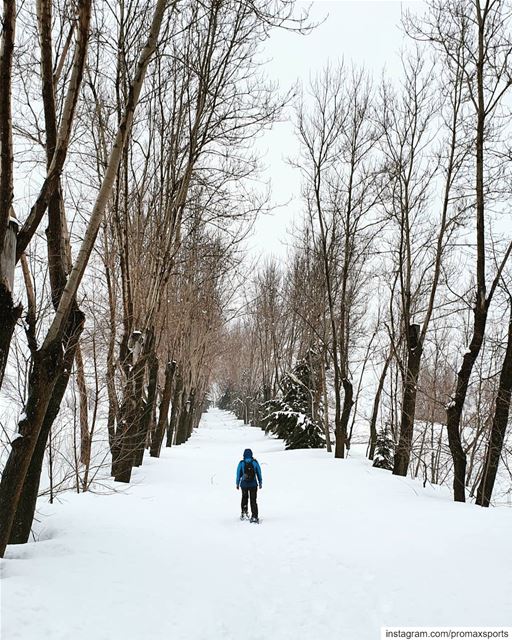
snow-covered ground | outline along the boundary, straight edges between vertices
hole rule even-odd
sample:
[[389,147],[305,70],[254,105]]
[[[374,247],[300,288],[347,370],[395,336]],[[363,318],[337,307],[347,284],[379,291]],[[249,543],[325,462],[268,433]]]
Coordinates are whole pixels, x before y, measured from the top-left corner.
[[[9,549],[2,568],[1,637],[6,640],[215,640],[244,638],[248,640],[367,640],[378,638],[381,625],[469,626],[474,625],[500,626],[512,624],[512,509],[486,509],[452,503],[447,488],[422,488],[420,483],[371,468],[363,459],[335,460],[323,451],[283,451],[282,442],[267,438],[259,429],[242,426],[231,414],[211,409],[189,443],[163,452],[161,460],[146,459],[129,487],[113,495],[69,494],[56,505],[40,504],[40,541]],[[244,448],[250,446],[263,469],[263,489],[259,494],[261,526],[238,521],[240,495],[234,487],[235,469]]]

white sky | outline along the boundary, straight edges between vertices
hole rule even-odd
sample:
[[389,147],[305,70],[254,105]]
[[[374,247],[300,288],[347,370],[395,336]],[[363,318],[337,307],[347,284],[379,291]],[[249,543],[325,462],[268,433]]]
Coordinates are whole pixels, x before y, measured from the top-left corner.
[[[398,55],[404,38],[399,26],[402,11],[406,8],[421,11],[424,5],[421,1],[405,2],[382,0],[318,0],[312,3],[310,15],[314,22],[326,20],[307,37],[283,31],[276,31],[267,43],[265,52],[270,59],[266,70],[270,78],[278,81],[283,91],[289,89],[298,79],[306,83],[310,76],[320,72],[328,61],[335,62],[342,59],[364,66],[378,79],[384,68],[391,75],[398,67]],[[286,121],[278,124],[262,138],[259,143],[264,151],[265,179],[271,181],[272,201],[285,204],[269,216],[260,216],[255,226],[255,231],[249,242],[250,251],[255,255],[283,257],[286,253],[286,244],[290,239],[289,233],[292,229],[293,216],[301,212],[300,191],[300,179],[297,171],[287,165],[286,158],[295,156],[298,148],[290,122]],[[298,8],[310,4],[305,2],[298,2]],[[285,115],[290,117],[291,110]]]

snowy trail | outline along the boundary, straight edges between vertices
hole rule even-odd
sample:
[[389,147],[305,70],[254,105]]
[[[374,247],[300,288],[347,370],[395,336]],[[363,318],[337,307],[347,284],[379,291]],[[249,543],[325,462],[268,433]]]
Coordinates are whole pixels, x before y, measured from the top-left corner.
[[[420,483],[392,477],[389,473],[372,469],[358,458],[338,462],[322,451],[283,451],[282,443],[268,438],[258,429],[243,426],[229,414],[211,409],[188,444],[164,451],[161,460],[146,459],[125,492],[112,495],[66,495],[63,504],[41,506],[44,522],[41,542],[10,548],[2,569],[2,640],[199,640],[220,639],[277,640],[378,639],[381,625],[512,625],[512,556],[509,542],[512,531],[512,509],[487,510],[451,503],[447,489],[423,489]],[[235,466],[248,445],[262,465],[263,489],[259,494],[261,526],[238,521],[240,495],[234,488]]]

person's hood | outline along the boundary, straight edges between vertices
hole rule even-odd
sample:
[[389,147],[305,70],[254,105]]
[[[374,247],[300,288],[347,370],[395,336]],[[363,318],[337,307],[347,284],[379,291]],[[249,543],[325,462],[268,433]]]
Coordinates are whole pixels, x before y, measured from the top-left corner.
[[244,454],[243,453],[244,460],[250,460],[253,458],[253,454],[251,449],[245,449]]

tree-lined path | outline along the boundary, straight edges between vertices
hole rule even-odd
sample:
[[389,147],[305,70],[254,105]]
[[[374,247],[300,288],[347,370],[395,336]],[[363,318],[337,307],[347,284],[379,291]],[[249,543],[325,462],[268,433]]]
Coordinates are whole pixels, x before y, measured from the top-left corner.
[[[164,451],[160,460],[149,459],[134,473],[134,482],[123,491],[111,495],[67,494],[55,505],[41,505],[40,542],[8,547],[2,579],[2,636],[10,640],[113,640],[140,640],[294,639],[355,638],[362,640],[379,637],[380,625],[505,625],[510,622],[510,595],[512,591],[512,558],[507,551],[512,523],[511,510],[484,510],[467,505],[453,505],[448,488],[423,489],[420,483],[371,468],[356,452],[346,461],[335,460],[323,450],[284,451],[282,442],[266,437],[261,429],[243,426],[232,414],[211,408],[187,444]],[[240,495],[234,487],[236,465],[245,447],[251,447],[263,470],[263,489],[259,494],[261,526],[238,521]]]

